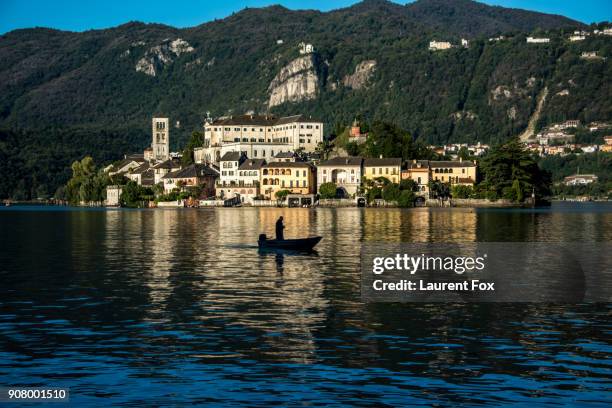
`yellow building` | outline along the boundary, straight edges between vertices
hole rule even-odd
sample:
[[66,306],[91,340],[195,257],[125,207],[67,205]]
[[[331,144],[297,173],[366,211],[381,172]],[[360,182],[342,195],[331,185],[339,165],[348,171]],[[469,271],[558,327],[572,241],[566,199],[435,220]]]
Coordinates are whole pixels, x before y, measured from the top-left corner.
[[432,181],[438,181],[455,185],[464,185],[473,186],[476,181],[477,166],[475,162],[459,160],[460,161],[441,161],[413,160],[402,173],[401,179],[410,179],[416,182],[419,188],[419,191],[428,194],[429,192],[429,183]]
[[401,179],[411,179],[416,183],[418,187],[418,191],[424,194],[428,194],[429,192],[430,173],[429,162],[426,160],[414,160],[408,164],[407,168],[401,172]]
[[430,161],[430,177],[435,181],[439,181],[453,185],[466,185],[473,186],[476,181],[476,171],[477,167],[475,162],[459,160],[460,161]]
[[366,158],[364,161],[364,170],[363,177],[372,180],[380,177],[384,177],[393,183],[399,183],[401,179],[401,168],[402,158]]
[[294,194],[312,194],[315,190],[315,169],[311,164],[303,162],[274,162],[263,165],[260,174],[260,179],[261,193],[268,199],[275,199],[276,192],[283,190],[287,190]]

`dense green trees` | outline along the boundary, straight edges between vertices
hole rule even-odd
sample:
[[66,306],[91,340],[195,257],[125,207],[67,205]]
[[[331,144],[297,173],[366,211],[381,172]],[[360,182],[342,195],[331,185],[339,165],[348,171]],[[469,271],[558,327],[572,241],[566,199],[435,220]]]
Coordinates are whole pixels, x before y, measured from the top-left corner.
[[480,190],[485,192],[486,198],[505,198],[520,202],[534,193],[537,198],[548,196],[550,192],[551,175],[546,171],[541,169],[531,154],[516,138],[504,144],[494,147],[483,159],[480,163],[480,169],[483,179],[479,186]]
[[93,160],[90,156],[86,156],[82,160],[73,162],[72,167],[72,176],[66,185],[65,189],[57,191],[55,199],[64,199],[74,205],[81,203],[100,203],[106,199],[106,187],[111,184],[124,182],[125,177],[119,176],[111,177],[101,169],[97,169]]
[[122,193],[120,197],[120,203],[122,207],[128,207],[133,208],[146,207],[147,202],[154,199],[154,193],[152,189],[147,187],[139,186],[135,181],[130,181],[123,186]]
[[[49,196],[71,177],[70,163],[88,154],[98,163],[106,163],[126,153],[139,152],[150,143],[150,116],[161,115],[182,122],[171,130],[172,150],[188,141],[192,131],[201,129],[202,118],[250,111],[283,114],[302,113],[323,119],[327,135],[340,135],[357,115],[372,138],[368,145],[345,144],[348,153],[387,157],[428,158],[425,144],[469,141],[502,142],[522,131],[535,107],[536,98],[546,86],[550,89],[539,126],[563,119],[611,120],[612,107],[609,103],[612,47],[607,36],[591,36],[582,42],[568,43],[563,27],[574,22],[561,18],[479,5],[472,14],[452,2],[440,1],[404,6],[391,3],[367,2],[330,13],[307,11],[295,12],[277,7],[245,10],[226,19],[183,30],[165,26],[132,23],[111,29],[73,33],[44,29],[20,30],[5,34],[0,41],[0,110],[0,196],[27,199]],[[296,46],[301,40],[315,44],[315,70],[319,76],[316,98],[268,108],[269,84],[282,68],[298,55]],[[150,48],[179,37],[188,41],[195,49],[159,66],[155,78],[134,69]],[[378,63],[366,86],[356,90],[343,85],[342,79],[353,73],[358,62],[371,59]],[[470,39],[469,49],[455,48],[442,52],[429,52],[427,42],[435,37],[456,43],[466,34]],[[554,40],[548,45],[534,46],[525,43],[524,37],[539,26]],[[485,36],[502,30],[514,34],[501,42],[488,42]],[[582,51],[595,51],[606,60],[586,60],[579,57]],[[193,160],[192,148],[187,148],[183,159],[186,165]],[[320,148],[324,158],[329,151],[328,143]],[[587,140],[593,135],[582,133],[577,138]]]
[[319,194],[321,198],[326,199],[331,199],[336,198],[337,192],[337,188],[336,184],[331,182],[326,182],[328,183],[322,183],[319,187]]
[[202,147],[204,142],[204,133],[197,131],[193,131],[189,140],[189,141],[185,147],[182,152],[182,156],[181,161],[183,166],[188,166],[194,163],[194,148],[198,147]]

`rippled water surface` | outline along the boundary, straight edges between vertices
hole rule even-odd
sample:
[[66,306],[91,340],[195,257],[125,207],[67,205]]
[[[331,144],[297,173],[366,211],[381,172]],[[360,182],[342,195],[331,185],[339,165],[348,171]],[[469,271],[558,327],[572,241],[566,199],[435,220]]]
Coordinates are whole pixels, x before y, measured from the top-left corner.
[[[358,405],[367,406],[487,404],[548,405],[587,404],[609,406],[612,395],[611,325],[609,304],[567,305],[519,304],[363,304],[360,299],[359,253],[363,242],[582,241],[612,242],[612,206],[608,204],[556,204],[552,208],[535,210],[411,209],[296,209],[108,210],[12,207],[0,209],[0,385],[69,387],[73,405],[203,404],[220,405]],[[286,237],[323,234],[324,238],[313,255],[259,253],[255,243],[260,231],[273,236],[274,222],[280,214],[286,219]]]

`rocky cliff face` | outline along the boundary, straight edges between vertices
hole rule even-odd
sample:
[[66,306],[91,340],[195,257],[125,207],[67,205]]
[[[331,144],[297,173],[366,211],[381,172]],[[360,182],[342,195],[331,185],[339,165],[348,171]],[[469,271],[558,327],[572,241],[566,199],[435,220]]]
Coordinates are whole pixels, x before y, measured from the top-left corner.
[[[151,76],[156,76],[160,70],[174,61],[174,59],[184,53],[189,53],[194,51],[194,48],[186,41],[180,38],[171,41],[167,40],[162,43],[147,50],[142,58],[136,63],[135,70]],[[125,51],[129,54],[130,50]]]
[[286,102],[298,102],[314,98],[319,91],[318,86],[319,79],[315,68],[314,55],[310,54],[293,60],[281,69],[271,82],[268,88],[270,95],[268,103],[268,107],[273,107]]
[[363,88],[367,86],[368,81],[374,72],[377,64],[375,60],[366,60],[361,62],[357,65],[353,74],[347,75],[343,78],[343,85],[350,88],[355,89],[359,89]]

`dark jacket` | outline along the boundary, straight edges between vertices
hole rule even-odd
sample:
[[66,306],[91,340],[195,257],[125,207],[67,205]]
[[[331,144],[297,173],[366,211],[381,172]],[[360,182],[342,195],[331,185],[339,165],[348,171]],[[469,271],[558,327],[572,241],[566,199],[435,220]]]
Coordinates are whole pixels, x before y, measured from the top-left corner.
[[284,238],[284,236],[283,231],[285,227],[284,228],[283,221],[280,219],[278,219],[276,223],[276,239],[279,240],[283,240]]

